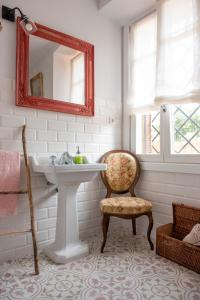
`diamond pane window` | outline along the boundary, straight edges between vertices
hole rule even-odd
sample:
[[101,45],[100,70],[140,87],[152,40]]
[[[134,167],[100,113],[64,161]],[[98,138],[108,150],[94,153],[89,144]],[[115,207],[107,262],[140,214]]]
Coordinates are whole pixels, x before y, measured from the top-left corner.
[[192,103],[192,104],[175,105],[172,107],[173,129],[173,133],[172,152],[176,154],[200,154],[200,105]]
[[157,112],[151,112],[147,114],[137,114],[136,119],[137,132],[136,133],[136,150],[137,154],[159,154],[160,152],[160,112],[156,111]]

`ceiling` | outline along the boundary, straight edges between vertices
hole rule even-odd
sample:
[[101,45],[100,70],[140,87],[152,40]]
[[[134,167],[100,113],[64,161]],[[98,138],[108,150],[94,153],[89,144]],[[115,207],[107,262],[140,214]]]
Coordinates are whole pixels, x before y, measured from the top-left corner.
[[113,21],[121,26],[123,26],[151,9],[155,6],[156,2],[156,0],[97,0],[99,11],[104,15],[113,20]]

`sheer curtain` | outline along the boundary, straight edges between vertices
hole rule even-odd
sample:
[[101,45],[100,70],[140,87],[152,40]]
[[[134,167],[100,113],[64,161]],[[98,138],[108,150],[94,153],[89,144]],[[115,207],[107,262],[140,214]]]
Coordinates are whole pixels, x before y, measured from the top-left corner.
[[200,102],[200,0],[158,0],[157,13],[157,60],[156,83],[156,92],[155,103],[159,105],[164,104],[177,103]]
[[157,11],[130,26],[130,48],[129,98],[128,102],[133,112],[141,111],[154,110],[163,104],[183,103],[194,102],[200,102],[200,0],[157,0]]
[[130,28],[130,80],[129,84],[130,88],[129,93],[129,103],[133,111],[151,110],[154,104],[155,94],[155,82],[156,60],[156,22],[157,20],[156,13],[152,13],[140,21],[134,24]]

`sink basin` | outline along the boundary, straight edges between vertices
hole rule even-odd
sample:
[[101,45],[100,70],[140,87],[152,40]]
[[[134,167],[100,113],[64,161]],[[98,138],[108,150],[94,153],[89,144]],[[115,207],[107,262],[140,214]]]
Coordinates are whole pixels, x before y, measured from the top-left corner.
[[50,165],[49,158],[40,158],[36,159],[33,157],[31,157],[32,167],[33,171],[36,172],[43,173],[48,181],[53,184],[58,185],[62,183],[64,185],[70,185],[76,183],[80,184],[81,183],[90,181],[94,179],[97,175],[99,171],[107,169],[106,168],[106,164],[100,163],[83,164],[65,165],[54,165],[56,166]]
[[58,198],[57,219],[55,241],[44,249],[44,251],[55,263],[66,263],[87,254],[89,250],[87,244],[82,242],[79,240],[78,223],[76,201],[76,195],[78,188],[81,183],[91,181],[98,175],[99,171],[106,170],[106,164],[100,163],[95,163],[79,165],[50,165],[48,158],[37,158],[31,157],[32,170],[37,173],[43,173],[49,182],[56,185],[58,189]]

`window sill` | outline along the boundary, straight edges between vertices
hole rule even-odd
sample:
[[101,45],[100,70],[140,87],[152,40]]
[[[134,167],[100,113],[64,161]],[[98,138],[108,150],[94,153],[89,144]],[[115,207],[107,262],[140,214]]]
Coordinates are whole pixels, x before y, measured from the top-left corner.
[[159,162],[161,163],[155,162],[140,162],[141,166],[141,169],[145,171],[165,172],[173,173],[177,173],[196,174],[200,174],[200,165],[198,164],[189,164],[173,163],[169,163]]

